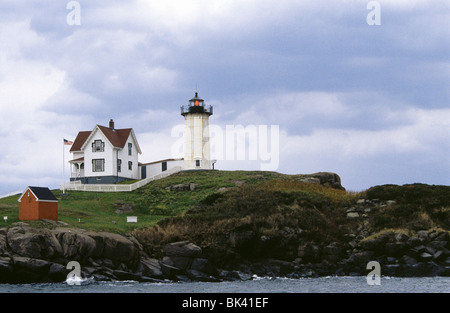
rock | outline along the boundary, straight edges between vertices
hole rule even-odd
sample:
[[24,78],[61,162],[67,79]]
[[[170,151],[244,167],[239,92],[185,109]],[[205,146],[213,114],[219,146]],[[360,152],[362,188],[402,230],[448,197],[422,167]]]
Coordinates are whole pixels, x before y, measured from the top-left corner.
[[411,238],[406,235],[402,233],[397,233],[395,236],[395,241],[400,242],[406,242]]
[[147,258],[141,258],[140,261],[137,272],[141,272],[142,276],[159,279],[163,279],[164,277],[159,260],[155,259]]
[[442,232],[438,233],[438,235],[435,240],[438,241],[446,241],[446,242],[450,241],[450,236],[449,232],[443,231],[445,232]]
[[66,267],[60,264],[56,263],[52,263],[50,266],[47,274],[50,279],[55,282],[60,282],[65,281],[69,272],[70,271],[66,269]]
[[320,180],[319,178],[311,177],[305,177],[307,178],[302,178],[298,180],[299,182],[306,183],[318,184],[318,185],[320,184]]
[[303,262],[307,262],[305,263],[312,262],[318,262],[320,259],[320,250],[319,246],[312,244],[309,243],[304,245],[300,245],[298,248],[298,257],[302,258]]
[[163,257],[163,258],[161,262],[168,265],[173,266],[183,271],[187,269],[191,266],[193,259],[190,257],[172,256],[170,257],[168,256]]
[[445,248],[447,244],[447,241],[442,240],[433,240],[433,241],[427,244],[427,247],[431,248],[435,250],[441,250]]
[[121,270],[115,270],[114,269],[113,274],[118,280],[125,280],[136,281],[140,281],[142,276],[141,275],[137,273],[133,273]]
[[177,280],[177,276],[181,275],[182,273],[183,272],[179,269],[175,267],[161,262],[160,264],[161,266],[161,270],[164,276],[170,279],[174,279]]
[[433,256],[430,254],[426,252],[424,252],[420,254],[420,256],[421,260],[425,261],[429,261],[432,260]]
[[390,256],[399,256],[403,255],[404,252],[407,247],[408,246],[404,243],[402,242],[388,243],[390,242],[386,243],[385,249],[386,253]]
[[135,205],[118,200],[112,205],[116,208],[115,213],[120,214],[129,213],[134,212],[135,206]]
[[202,254],[202,252],[201,248],[192,243],[191,243],[187,241],[180,241],[182,242],[177,242],[168,244],[163,247],[163,251],[166,256],[175,257],[189,257],[193,258],[198,257]]
[[374,253],[371,251],[363,251],[359,252],[353,253],[347,261],[347,263],[356,264],[362,264],[366,265],[368,262],[373,260]]
[[13,253],[26,257],[35,258],[53,258],[62,255],[62,247],[54,235],[48,229],[37,229],[26,226],[20,225],[9,228],[6,238],[8,244]]
[[62,248],[64,257],[73,261],[84,261],[93,256],[96,249],[96,241],[88,235],[84,234],[82,230],[61,228],[59,228],[52,231],[58,240]]
[[7,248],[7,244],[6,235],[0,234],[0,256],[5,255],[6,255],[8,250]]
[[417,237],[410,237],[407,242],[410,246],[414,247],[418,246],[422,244],[422,241]]
[[381,236],[379,237],[365,240],[360,242],[359,245],[363,248],[361,249],[373,251],[384,252],[385,248],[386,248],[386,244],[388,240],[388,236]]
[[433,253],[433,259],[434,261],[438,261],[442,260],[445,256],[444,251],[442,250],[437,251],[434,255]]
[[347,218],[358,218],[360,217],[359,213],[355,212],[350,212],[346,214]]
[[404,255],[401,259],[401,261],[405,264],[409,265],[413,265],[417,264],[417,261],[413,258],[407,255]]
[[177,191],[194,191],[198,185],[199,184],[193,183],[186,183],[182,184],[179,184],[170,186],[165,188],[166,190]]
[[96,251],[96,255],[102,249],[101,258],[106,258],[112,260],[116,262],[124,262],[126,263],[134,260],[137,261],[138,254],[138,250],[135,246],[133,242],[127,238],[118,234],[109,233],[103,232],[98,233],[88,233],[95,241],[97,246]]
[[16,256],[14,257],[13,258],[13,266],[15,269],[23,269],[31,272],[35,274],[43,275],[48,273],[51,263],[45,260],[31,258],[25,257]]
[[341,190],[345,190],[345,189],[341,184],[341,180],[338,174],[327,172],[320,172],[318,173],[312,174],[311,177],[317,178],[320,180],[320,184],[323,185],[327,185],[333,188]]
[[417,234],[419,238],[419,239],[423,240],[427,240],[428,238],[428,231],[424,230],[420,231],[418,231]]
[[195,258],[190,266],[190,269],[210,275],[217,275],[217,272],[209,260],[202,258]]
[[381,271],[382,275],[387,276],[397,276],[399,272],[402,268],[402,266],[398,264],[388,264],[383,266]]

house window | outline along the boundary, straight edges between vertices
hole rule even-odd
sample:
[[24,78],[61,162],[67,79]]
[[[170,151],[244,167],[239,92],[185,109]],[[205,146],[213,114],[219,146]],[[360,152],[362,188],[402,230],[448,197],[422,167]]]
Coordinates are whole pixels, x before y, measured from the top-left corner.
[[92,162],[92,171],[95,172],[104,172],[105,159],[93,159]]
[[95,140],[92,144],[92,152],[102,152],[104,151],[105,143],[100,140]]
[[200,160],[196,160],[196,167],[200,167]]
[[131,157],[132,153],[132,143],[128,143],[128,155],[130,155]]
[[166,171],[167,169],[167,162],[162,162],[162,171]]
[[128,169],[131,170],[132,170],[132,163],[134,162],[130,161],[128,163]]
[[122,161],[123,160],[119,159],[117,161],[117,171],[120,172],[121,172],[121,169]]

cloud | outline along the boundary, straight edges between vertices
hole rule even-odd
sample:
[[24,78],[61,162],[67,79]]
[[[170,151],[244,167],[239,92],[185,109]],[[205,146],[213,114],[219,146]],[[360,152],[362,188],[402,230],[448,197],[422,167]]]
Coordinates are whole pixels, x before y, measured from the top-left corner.
[[[61,137],[73,139],[79,130],[91,130],[95,124],[106,124],[112,117],[119,127],[133,127],[144,152],[141,160],[145,162],[167,157],[176,139],[171,136],[171,128],[183,122],[178,110],[198,90],[203,98],[216,109],[210,123],[220,125],[280,125],[280,171],[316,171],[333,168],[353,185],[365,186],[377,182],[404,181],[411,179],[440,182],[448,182],[448,112],[450,64],[448,57],[449,38],[448,34],[449,4],[445,2],[380,0],[382,25],[371,27],[366,22],[368,0],[321,1],[223,0],[125,1],[113,0],[102,2],[81,0],[81,26],[67,26],[67,3],[47,0],[37,2],[4,0],[0,4],[0,142],[2,149],[0,161],[8,167],[1,175],[6,184],[0,185],[0,195],[29,183],[58,185],[62,177]],[[255,168],[252,162],[227,163],[228,168]]]

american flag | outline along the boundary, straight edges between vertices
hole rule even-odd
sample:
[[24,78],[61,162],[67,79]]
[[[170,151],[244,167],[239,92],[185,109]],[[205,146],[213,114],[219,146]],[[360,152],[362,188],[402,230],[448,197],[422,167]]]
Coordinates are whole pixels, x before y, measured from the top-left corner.
[[74,143],[71,141],[67,141],[69,140],[64,139],[64,145],[71,145]]

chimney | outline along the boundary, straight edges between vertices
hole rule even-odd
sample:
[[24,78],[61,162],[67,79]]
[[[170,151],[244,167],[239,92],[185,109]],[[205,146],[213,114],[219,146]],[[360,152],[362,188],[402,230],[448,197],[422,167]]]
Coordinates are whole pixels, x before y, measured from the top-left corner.
[[109,124],[109,128],[113,130],[114,130],[114,123],[113,119],[110,119]]

